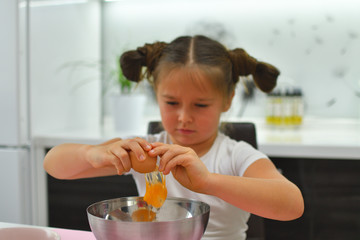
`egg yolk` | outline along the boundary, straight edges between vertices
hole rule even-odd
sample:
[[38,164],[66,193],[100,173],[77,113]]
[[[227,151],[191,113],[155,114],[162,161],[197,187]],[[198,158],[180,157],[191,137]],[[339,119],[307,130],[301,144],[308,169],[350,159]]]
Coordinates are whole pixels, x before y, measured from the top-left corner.
[[147,204],[152,206],[156,208],[160,208],[163,204],[166,199],[167,195],[167,189],[164,180],[163,183],[159,182],[152,184],[146,181],[146,191],[145,195],[143,199],[147,202]]
[[156,213],[153,211],[149,209],[145,208],[140,208],[133,212],[131,217],[134,222],[150,222],[154,220],[156,216]]

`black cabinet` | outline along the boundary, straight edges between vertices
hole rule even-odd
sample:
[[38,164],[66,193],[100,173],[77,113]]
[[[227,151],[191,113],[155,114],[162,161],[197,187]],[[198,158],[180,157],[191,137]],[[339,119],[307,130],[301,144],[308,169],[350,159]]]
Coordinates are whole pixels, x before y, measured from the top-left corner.
[[90,230],[87,218],[86,208],[93,203],[104,200],[128,196],[138,196],[136,185],[131,175],[103,177],[85,179],[71,180],[59,180],[47,175],[48,191],[48,216],[49,226],[63,228],[85,230]]
[[305,210],[304,214],[300,219],[288,222],[284,222],[269,220],[265,219],[265,225],[266,239],[302,239],[312,240],[329,239],[344,239],[351,240],[360,239],[360,160],[338,160],[316,159],[297,159],[271,158],[276,166],[281,169],[284,175],[301,188],[305,202]]

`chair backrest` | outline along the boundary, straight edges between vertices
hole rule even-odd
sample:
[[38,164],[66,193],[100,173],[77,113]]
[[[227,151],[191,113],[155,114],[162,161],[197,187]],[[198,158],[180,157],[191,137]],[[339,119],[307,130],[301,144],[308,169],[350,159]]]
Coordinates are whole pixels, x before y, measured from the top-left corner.
[[[256,129],[254,124],[250,122],[222,122],[219,129],[226,135],[233,139],[237,141],[245,141],[251,145],[255,148],[257,148]],[[251,214],[251,215],[248,221],[247,240],[265,240],[265,232],[264,219],[256,215]],[[162,123],[157,121],[153,121],[148,123],[148,134],[155,134],[161,132],[163,129]]]
[[[226,135],[233,139],[237,141],[241,141],[241,140],[245,141],[251,145],[255,148],[257,148],[256,129],[254,124],[250,122],[222,122],[219,129],[222,132]],[[153,121],[148,123],[148,133],[150,134],[154,134],[159,132],[163,130],[163,126],[162,126],[161,122],[155,121]]]

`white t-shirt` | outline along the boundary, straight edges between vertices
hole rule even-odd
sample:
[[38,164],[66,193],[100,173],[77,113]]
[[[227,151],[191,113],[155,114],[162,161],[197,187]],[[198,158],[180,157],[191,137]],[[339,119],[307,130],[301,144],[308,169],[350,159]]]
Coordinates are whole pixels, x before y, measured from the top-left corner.
[[[216,197],[203,194],[196,193],[185,188],[175,180],[171,173],[165,177],[169,197],[180,197],[198,200],[206,203],[210,205],[210,215],[209,222],[202,240],[241,240],[246,239],[247,222],[250,214]],[[255,149],[250,145],[243,141],[238,142],[219,132],[217,137],[212,147],[205,155],[200,158],[203,161],[210,172],[235,176],[242,176],[246,169],[255,161],[262,158],[267,158],[267,156]],[[168,133],[164,131],[158,134],[145,136],[145,139],[149,142],[160,142],[172,144]],[[140,196],[144,196],[146,187],[144,175],[131,170],[133,176],[137,185],[138,191]]]

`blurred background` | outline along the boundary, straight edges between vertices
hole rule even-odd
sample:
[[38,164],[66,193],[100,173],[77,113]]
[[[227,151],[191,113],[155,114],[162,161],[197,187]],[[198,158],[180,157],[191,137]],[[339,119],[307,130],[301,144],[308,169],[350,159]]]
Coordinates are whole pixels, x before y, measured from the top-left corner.
[[[250,1],[213,0],[205,1],[163,1],[159,0],[147,1],[138,0],[128,1],[66,1],[34,0],[29,2],[28,11],[29,71],[31,100],[32,134],[47,128],[97,127],[101,119],[109,115],[107,97],[115,88],[106,87],[109,73],[118,67],[118,58],[124,51],[156,41],[170,41],[181,35],[203,34],[219,40],[229,48],[241,47],[260,60],[275,64],[281,71],[278,88],[297,87],[302,89],[305,103],[305,115],[334,118],[360,118],[360,72],[359,63],[360,41],[360,32],[357,26],[360,17],[358,13],[359,5],[356,0],[306,1],[266,1],[262,0]],[[242,109],[243,86],[239,83],[237,97],[229,114],[236,116],[241,113],[244,117],[264,116],[266,95],[256,91],[253,98],[248,103],[246,109]],[[154,101],[149,101],[144,114],[157,116],[157,109]],[[151,99],[151,92],[138,87],[137,91],[142,90]]]
[[[108,180],[60,181],[47,176],[42,166],[44,156],[51,147],[66,142],[97,144],[112,137],[125,136],[130,129],[132,134],[145,134],[148,120],[160,120],[159,113],[151,86],[145,81],[137,86],[131,86],[130,94],[119,87],[119,56],[125,51],[156,41],[170,41],[179,36],[202,34],[220,41],[229,48],[243,48],[256,59],[274,64],[281,72],[274,94],[268,95],[257,90],[251,83],[251,76],[241,79],[231,108],[223,119],[239,121],[248,120],[256,122],[259,149],[269,156],[284,175],[300,187],[304,195],[306,210],[302,219],[290,222],[265,221],[266,239],[357,239],[360,235],[360,160],[360,29],[360,2],[354,0],[151,0],[0,0],[0,193],[0,221],[89,230],[84,208],[92,202],[109,198],[136,194],[136,187],[130,187],[131,177],[127,179],[117,176]],[[280,108],[288,117],[288,95],[295,90],[301,92],[300,113],[301,120],[295,128],[278,128],[274,122],[267,122],[268,117],[278,116]],[[115,99],[118,96],[141,96],[140,107],[129,106],[130,102],[114,111]],[[115,116],[119,111],[125,121],[122,130],[114,130]],[[134,118],[140,121],[128,120],[133,112],[140,113]],[[64,216],[64,210],[70,210],[72,217]],[[118,187],[125,182],[126,188]]]

